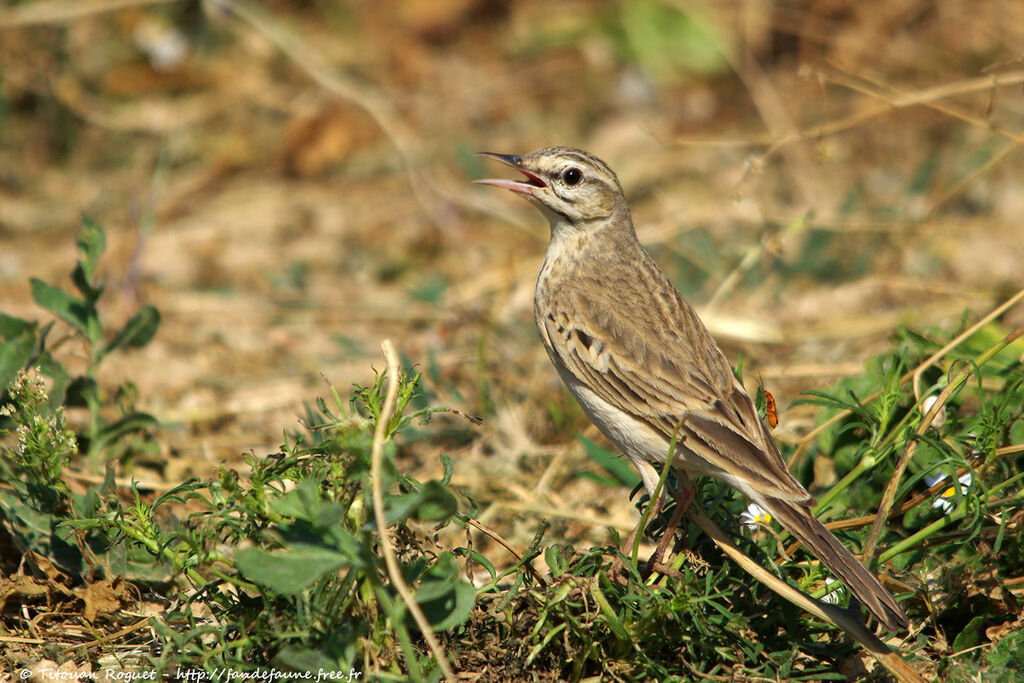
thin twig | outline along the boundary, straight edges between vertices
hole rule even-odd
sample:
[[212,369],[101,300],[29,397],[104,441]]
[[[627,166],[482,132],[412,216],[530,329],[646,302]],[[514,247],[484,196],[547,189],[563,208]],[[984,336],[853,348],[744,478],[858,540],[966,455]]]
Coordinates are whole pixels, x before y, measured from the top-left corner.
[[[735,47],[723,41],[718,33],[710,31],[704,35],[712,41],[719,52],[743,84],[761,119],[774,139],[790,138],[800,134],[797,126],[789,112],[782,95],[772,82],[751,51],[744,45]],[[783,156],[803,205],[814,207],[822,193],[819,188],[820,182],[804,149],[787,148],[783,152]],[[684,2],[672,3],[685,11],[689,11]],[[756,163],[747,170],[757,168]]]
[[[484,534],[503,547],[516,559],[517,563],[522,562],[522,557],[501,535],[474,519],[468,519],[467,524]],[[531,561],[522,564],[541,587],[547,587],[547,583],[532,565]]]
[[114,641],[141,629],[151,625],[151,619],[148,616],[129,626],[107,635],[101,639],[97,639],[86,642],[66,646],[60,651],[64,654],[83,648],[88,648],[100,645],[109,645]]
[[[886,111],[911,106],[925,106],[979,127],[985,128],[1018,144],[1024,144],[1024,136],[1008,129],[995,125],[991,121],[939,102],[950,97],[1003,86],[1018,85],[1024,82],[1024,72],[1020,71],[997,75],[986,76],[907,93],[902,93],[889,86],[875,82],[869,87],[862,82],[868,79],[850,76],[838,68],[823,75],[830,81],[854,91],[883,101]],[[879,91],[882,86],[890,90],[889,94]]]
[[[1012,72],[1003,74],[987,76],[944,84],[934,87],[891,97],[863,111],[830,123],[813,126],[775,141],[761,157],[762,164],[787,145],[801,140],[820,138],[850,129],[896,110],[916,106],[928,106],[938,100],[988,89],[1024,84],[1024,72]],[[831,81],[854,90],[859,90],[851,79],[837,70],[822,75]],[[1005,130],[995,130],[999,134],[1017,141],[1017,136]],[[880,96],[876,93],[868,92],[863,94]]]
[[[759,158],[760,164],[764,164],[781,150],[795,142],[823,138],[850,130],[897,110],[917,106],[929,106],[976,125],[983,125],[997,134],[1019,143],[1024,143],[1024,136],[986,122],[982,124],[978,119],[944,106],[935,104],[938,100],[985,90],[1024,84],[1024,72],[1016,71],[996,75],[984,76],[945,84],[887,98],[860,111],[830,122],[815,124],[779,137],[766,133],[747,138],[719,139],[678,138],[666,144],[692,146],[753,146],[768,145],[768,149]],[[882,97],[877,92],[865,91],[848,76],[835,70],[821,75],[834,83],[871,96]]]
[[741,261],[721,283],[706,305],[704,310],[712,310],[733,291],[744,273],[752,268],[761,258],[766,251],[770,253],[778,251],[789,237],[800,232],[808,226],[809,213],[792,222],[765,242],[760,242],[751,247]]
[[985,174],[1012,154],[1021,148],[1023,142],[1012,142],[1002,150],[992,156],[984,163],[966,175],[951,187],[944,191],[933,203],[925,217],[926,220],[937,214],[939,208],[955,197],[960,195],[974,180]]
[[29,638],[14,636],[0,635],[0,643],[12,643],[36,645],[52,644],[54,639],[50,638],[46,639],[42,638]]
[[385,339],[381,344],[388,366],[388,381],[385,401],[377,420],[372,444],[371,457],[372,498],[375,517],[381,548],[392,584],[402,598],[437,661],[440,670],[447,681],[456,680],[445,655],[436,638],[433,629],[417,603],[403,577],[390,537],[383,499],[384,494],[382,469],[383,449],[388,437],[389,424],[395,412],[398,396],[400,367],[398,357],[390,339]]
[[930,357],[913,371],[913,384],[915,400],[920,400],[921,396],[920,389],[920,379],[924,371],[933,365],[947,353],[971,336],[979,329],[987,324],[1024,298],[1024,288],[1001,305],[995,309]]
[[[956,196],[960,195],[975,179],[988,172],[1024,145],[1024,136],[996,124],[989,118],[978,116],[957,106],[938,101],[922,101],[920,104],[944,114],[1007,138],[1011,142],[1004,149],[990,157],[988,161],[970,172],[945,191],[935,200],[925,216],[925,220],[935,215],[940,207]],[[868,81],[872,87],[865,86],[857,79],[840,74],[830,76],[833,81],[857,92],[882,100],[891,105],[900,100],[909,97],[905,94],[886,84],[862,76],[860,80]],[[885,94],[882,89],[890,91]]]
[[0,14],[0,29],[35,25],[64,23],[92,15],[120,10],[127,8],[174,2],[182,2],[182,0],[71,0],[58,0],[54,1],[40,1],[19,5]]

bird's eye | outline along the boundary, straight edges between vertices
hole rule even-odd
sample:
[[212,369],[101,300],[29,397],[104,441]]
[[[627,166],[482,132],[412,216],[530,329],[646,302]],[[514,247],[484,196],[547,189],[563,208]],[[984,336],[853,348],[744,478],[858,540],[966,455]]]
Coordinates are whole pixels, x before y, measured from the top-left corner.
[[565,184],[571,186],[577,185],[582,179],[582,172],[577,168],[573,167],[566,170],[563,174],[562,178]]

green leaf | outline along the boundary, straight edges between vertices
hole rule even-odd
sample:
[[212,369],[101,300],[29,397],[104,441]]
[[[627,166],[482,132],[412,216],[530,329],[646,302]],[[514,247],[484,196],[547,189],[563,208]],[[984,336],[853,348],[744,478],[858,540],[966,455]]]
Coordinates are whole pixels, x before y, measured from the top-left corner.
[[98,443],[110,444],[115,443],[125,436],[134,433],[159,428],[159,423],[152,415],[141,412],[133,412],[102,428],[96,438]]
[[575,550],[572,545],[566,544],[554,544],[545,549],[545,560],[554,577],[559,577],[567,571],[569,566],[569,562],[575,554]]
[[270,507],[271,511],[280,516],[311,522],[313,518],[296,489],[294,489],[270,501]]
[[18,371],[26,366],[33,355],[37,338],[36,331],[37,325],[20,319],[0,314],[0,336],[5,340],[0,343],[0,392],[12,382]]
[[92,344],[98,344],[101,336],[101,329],[98,314],[95,308],[83,299],[69,294],[58,288],[52,286],[37,278],[31,278],[33,300],[39,305],[74,327]]
[[475,550],[463,547],[458,547],[453,550],[454,554],[467,557],[471,561],[480,565],[488,572],[492,581],[497,577],[497,571],[491,562],[479,552]]
[[312,478],[305,478],[299,482],[296,488],[271,502],[271,509],[279,515],[305,522],[318,530],[329,529],[341,523],[346,514],[346,508],[337,502],[323,499],[320,492],[320,482]]
[[1017,419],[1010,425],[1008,443],[1019,444],[1024,442],[1024,419]]
[[1024,672],[1024,631],[1018,630],[1008,635],[997,643],[986,656],[990,668],[1005,674],[1007,678],[996,678],[992,680],[1015,680],[1010,676],[1017,675],[1016,680],[1020,680],[1019,676]]
[[595,599],[605,622],[613,634],[620,640],[624,642],[630,642],[631,640],[628,632],[618,615],[612,607],[598,584],[595,583],[590,586],[591,594]]
[[8,340],[28,332],[34,333],[39,324],[32,321],[28,321],[2,313],[0,313],[0,335],[3,339]]
[[95,274],[95,266],[100,256],[105,252],[106,246],[105,232],[100,225],[87,216],[83,215],[76,241],[77,248],[82,258],[80,265],[86,281],[91,284]]
[[94,379],[84,376],[80,376],[73,379],[68,386],[66,392],[66,402],[68,406],[75,407],[88,406],[93,412],[98,411],[101,403],[99,392],[99,385]]
[[317,546],[300,546],[296,545],[284,550],[268,551],[258,548],[247,548],[239,550],[235,557],[236,567],[247,579],[276,593],[287,595],[296,594],[310,586],[325,574],[353,564],[353,557],[334,550]]
[[[446,630],[466,622],[475,604],[476,591],[469,583],[459,577],[459,565],[451,553],[445,552],[440,555],[437,561],[425,574],[415,595],[416,600],[430,624],[437,631]],[[414,623],[409,625],[415,627]]]
[[93,285],[86,274],[82,263],[78,262],[70,275],[72,282],[88,303],[94,305],[103,293],[104,289],[104,285]]
[[114,337],[104,348],[100,356],[105,355],[120,346],[125,346],[139,348],[149,343],[155,335],[159,327],[161,317],[158,309],[150,304],[142,308],[116,333]]
[[389,524],[393,524],[411,517],[423,521],[444,521],[450,518],[457,510],[457,502],[453,494],[437,481],[429,481],[418,490],[408,494],[389,497],[387,501],[387,515]]
[[624,458],[600,446],[582,435],[576,435],[588,457],[615,477],[617,481],[623,485],[631,488],[637,486],[641,480],[632,467]]
[[[164,504],[171,502],[181,504],[186,504],[189,499],[198,498],[202,499],[201,495],[193,493],[197,491],[202,491],[208,488],[208,484],[200,479],[196,478],[191,478],[167,491],[153,501],[152,508],[155,509]],[[107,482],[104,482],[104,490],[109,490],[113,487],[107,487]]]
[[450,484],[454,470],[454,468],[451,457],[446,453],[442,452],[440,458],[443,470],[443,475],[440,484],[446,487]]
[[19,500],[14,496],[5,496],[0,499],[0,513],[8,522],[8,527],[21,547],[28,550],[35,550],[47,555],[48,543],[54,523],[54,517],[49,513],[39,511]]
[[980,644],[986,640],[985,632],[986,624],[991,620],[991,616],[975,616],[956,637],[951,648],[955,652],[960,652],[976,646]]

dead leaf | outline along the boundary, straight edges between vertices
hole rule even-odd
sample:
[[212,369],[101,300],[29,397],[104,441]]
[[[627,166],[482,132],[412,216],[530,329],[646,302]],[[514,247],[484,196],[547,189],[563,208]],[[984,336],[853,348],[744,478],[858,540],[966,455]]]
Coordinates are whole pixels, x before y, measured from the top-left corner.
[[86,603],[82,614],[87,621],[94,622],[97,616],[103,614],[111,614],[121,609],[121,600],[127,592],[124,580],[120,577],[116,577],[112,580],[106,579],[90,584],[83,590],[78,591],[80,598]]
[[27,551],[26,558],[34,569],[45,576],[50,587],[67,597],[74,597],[73,593],[68,587],[70,580],[68,576],[64,573],[48,558],[35,551]]
[[44,596],[48,593],[46,584],[40,583],[31,577],[21,574],[16,574],[9,578],[0,578],[0,609],[1,611],[10,597],[19,598],[24,601]]

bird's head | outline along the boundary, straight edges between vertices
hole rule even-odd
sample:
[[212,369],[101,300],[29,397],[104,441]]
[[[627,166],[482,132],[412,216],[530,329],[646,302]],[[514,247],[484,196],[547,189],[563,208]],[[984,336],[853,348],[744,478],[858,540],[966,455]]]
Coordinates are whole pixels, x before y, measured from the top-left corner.
[[518,170],[525,176],[525,180],[499,179],[480,179],[473,182],[507,189],[522,195],[539,208],[550,221],[553,233],[566,229],[577,231],[587,231],[597,223],[608,225],[607,219],[622,215],[629,225],[628,210],[621,186],[615,174],[603,161],[584,151],[565,147],[551,147],[537,150],[523,156],[482,152],[477,155],[493,158]]

